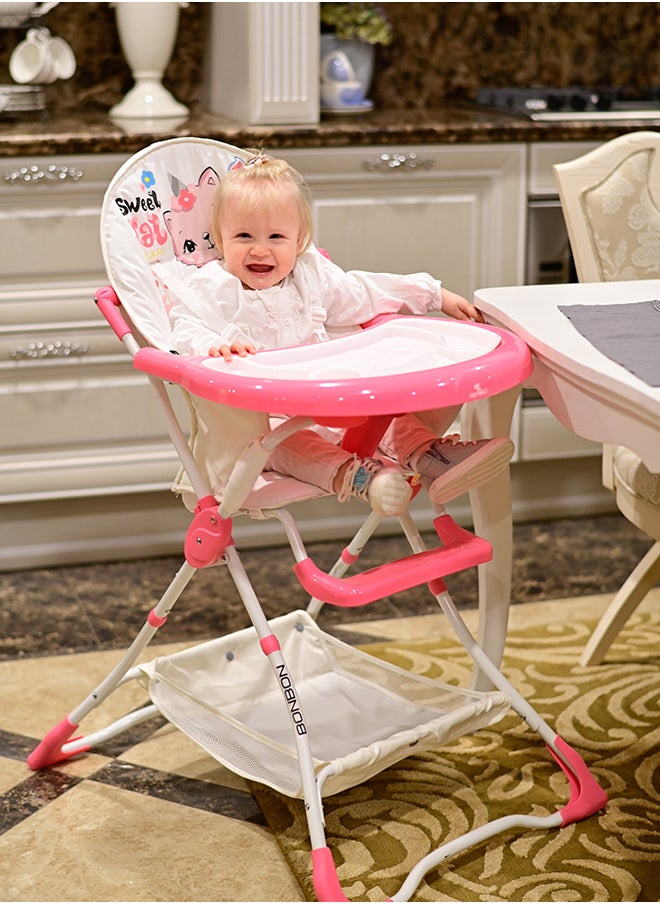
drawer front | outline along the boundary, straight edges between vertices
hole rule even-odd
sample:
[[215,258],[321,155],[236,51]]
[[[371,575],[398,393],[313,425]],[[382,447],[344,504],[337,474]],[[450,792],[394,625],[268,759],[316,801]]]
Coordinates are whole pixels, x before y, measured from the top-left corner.
[[0,448],[5,452],[15,453],[44,448],[54,450],[89,444],[96,445],[123,441],[130,442],[165,437],[165,427],[155,405],[155,398],[145,376],[131,370],[130,362],[127,367],[100,365],[77,364],[41,368],[39,374],[17,371],[13,380],[0,387],[0,408],[3,424],[12,424],[12,430],[3,430]]
[[0,457],[0,505],[42,501],[169,491],[179,464],[171,445],[155,444],[146,445],[84,449],[73,452],[47,453]]
[[[85,361],[44,362],[37,366],[17,366],[11,379],[0,380],[0,416],[4,427],[0,440],[0,502],[148,491],[168,488],[179,466],[153,391],[145,375],[133,370],[127,356],[125,361],[93,364]],[[171,396],[181,424],[186,429],[188,419],[186,402],[177,388],[171,387]]]
[[104,157],[78,156],[56,158],[17,158],[5,161],[0,167],[0,245],[3,259],[2,280],[23,279],[28,274],[32,277],[80,276],[101,274],[104,270],[99,237],[99,218],[104,194],[108,184],[126,157],[116,155]]
[[530,145],[528,194],[532,197],[538,197],[557,196],[558,190],[553,171],[554,165],[572,160],[584,154],[598,146],[598,142],[572,142],[550,143],[539,142]]
[[[97,475],[104,474],[108,487],[115,478],[120,484],[144,483],[149,453],[168,441],[166,427],[146,375],[134,370],[129,354],[94,305],[93,298],[98,285],[82,282],[51,285],[37,283],[5,285],[0,291],[0,419],[5,427],[0,436],[1,496],[24,495],[33,480],[45,493],[48,486],[61,488],[64,473],[66,486],[82,490],[92,475],[95,487],[103,484]],[[186,404],[180,392],[172,387],[172,398],[184,428],[188,421]],[[174,451],[170,445],[166,468],[173,473]]]
[[94,283],[78,282],[58,286],[33,284],[0,286],[0,378],[21,379],[38,367],[73,364],[82,360],[93,362],[100,358],[115,357],[130,367],[128,355],[94,304],[94,294],[104,280],[100,279]]

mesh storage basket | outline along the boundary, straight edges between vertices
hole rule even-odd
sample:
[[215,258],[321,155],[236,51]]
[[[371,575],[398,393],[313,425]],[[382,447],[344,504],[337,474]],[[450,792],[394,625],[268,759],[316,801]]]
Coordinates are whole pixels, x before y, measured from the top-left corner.
[[249,628],[140,666],[151,697],[165,717],[231,770],[292,797],[302,797],[302,788],[290,717],[309,735],[316,774],[323,773],[322,794],[332,794],[362,782],[407,756],[442,744],[500,720],[511,704],[503,692],[478,692],[452,687],[385,663],[324,633],[306,612],[295,611],[269,622],[278,638],[287,668],[276,674],[260,648],[255,629]]

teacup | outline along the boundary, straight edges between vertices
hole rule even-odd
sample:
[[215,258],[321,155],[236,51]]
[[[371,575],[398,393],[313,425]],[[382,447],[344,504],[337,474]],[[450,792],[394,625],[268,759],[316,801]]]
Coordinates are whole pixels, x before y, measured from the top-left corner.
[[25,39],[17,45],[10,57],[9,69],[12,79],[19,84],[49,84],[60,78],[69,78],[75,72],[75,60],[72,50],[63,39],[52,36],[47,28],[35,28],[28,31]]
[[73,51],[67,42],[62,38],[58,36],[51,36],[49,43],[49,50],[56,67],[57,73],[57,77],[64,80],[72,77],[76,69],[76,60]]
[[328,107],[343,107],[356,106],[364,102],[365,98],[365,92],[364,85],[358,81],[333,82],[323,81],[320,87],[320,96],[322,105]]

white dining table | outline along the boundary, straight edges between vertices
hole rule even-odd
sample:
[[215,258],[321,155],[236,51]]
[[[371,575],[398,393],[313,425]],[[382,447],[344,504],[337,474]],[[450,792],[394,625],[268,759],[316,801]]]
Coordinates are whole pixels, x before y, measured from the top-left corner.
[[[660,299],[660,280],[484,288],[475,292],[474,301],[487,323],[510,330],[525,341],[532,352],[534,364],[532,375],[523,385],[536,388],[555,417],[577,435],[596,442],[626,445],[638,454],[651,471],[660,471],[660,387],[653,387],[599,351],[576,328],[560,308],[569,305],[600,305],[629,304]],[[507,472],[470,494],[475,531],[493,544],[493,562],[479,568],[480,643],[496,663],[500,661],[505,642],[511,589],[512,539],[511,489]],[[510,434],[514,406],[522,385],[505,393],[465,406],[462,416],[462,430],[465,438]],[[487,687],[486,679],[478,675],[476,687]],[[660,331],[657,352],[660,360]]]

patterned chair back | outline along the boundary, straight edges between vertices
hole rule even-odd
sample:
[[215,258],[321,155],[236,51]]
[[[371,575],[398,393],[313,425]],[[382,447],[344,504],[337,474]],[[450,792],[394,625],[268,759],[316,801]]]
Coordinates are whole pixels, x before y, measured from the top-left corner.
[[660,278],[660,209],[655,199],[660,199],[660,132],[637,132],[622,136],[603,145],[577,159],[554,167],[555,175],[579,278],[583,282],[617,281]]

